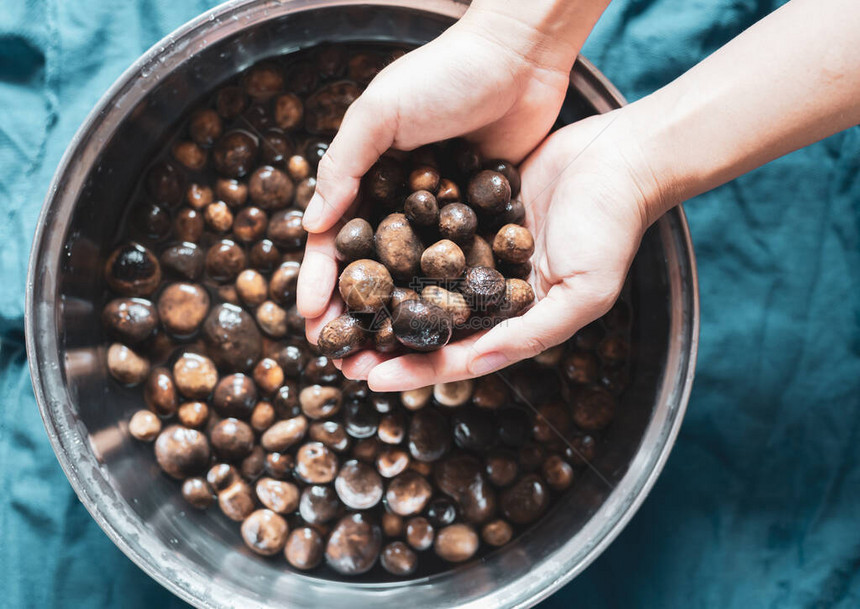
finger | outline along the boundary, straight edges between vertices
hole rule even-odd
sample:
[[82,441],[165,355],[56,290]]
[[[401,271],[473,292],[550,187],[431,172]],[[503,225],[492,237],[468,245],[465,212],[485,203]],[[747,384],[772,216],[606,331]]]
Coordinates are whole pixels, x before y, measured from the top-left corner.
[[343,360],[342,372],[349,378],[355,380],[366,380],[371,369],[380,364],[395,357],[393,355],[381,353],[371,350],[364,350]]
[[303,219],[303,226],[308,232],[317,233],[330,229],[344,214],[356,197],[362,176],[393,143],[398,126],[397,120],[392,120],[393,101],[386,104],[378,102],[379,97],[371,85],[348,109],[336,136],[318,165],[315,192],[307,207]]
[[311,344],[316,345],[318,341],[319,334],[325,324],[339,316],[343,313],[345,307],[343,301],[339,298],[333,298],[326,309],[320,316],[313,318],[307,318],[305,322],[306,338]]
[[381,392],[410,390],[438,383],[465,379],[475,376],[469,372],[468,363],[475,356],[474,345],[482,334],[477,334],[448,345],[439,351],[423,354],[414,353],[398,357],[379,364],[370,371],[367,380],[371,390]]
[[300,269],[297,284],[297,310],[305,318],[312,319],[320,316],[327,308],[331,299],[337,279],[338,266],[335,256],[335,246],[336,228],[321,234],[309,234],[304,255]]
[[472,376],[484,375],[526,358],[532,357],[564,341],[579,329],[603,314],[611,304],[611,299],[587,297],[586,292],[578,296],[570,286],[575,285],[575,280],[553,286],[544,298],[522,316],[509,319],[493,328],[474,345],[474,357],[469,361],[468,369]]

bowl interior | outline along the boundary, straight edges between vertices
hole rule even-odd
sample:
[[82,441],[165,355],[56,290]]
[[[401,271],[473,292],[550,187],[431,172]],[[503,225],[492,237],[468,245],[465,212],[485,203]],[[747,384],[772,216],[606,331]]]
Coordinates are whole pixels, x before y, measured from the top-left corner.
[[[159,472],[150,446],[131,440],[126,426],[130,415],[142,406],[140,391],[120,388],[105,375],[105,336],[98,317],[106,296],[101,267],[116,240],[139,174],[189,108],[216,85],[260,59],[329,41],[367,41],[421,44],[440,34],[463,8],[454,2],[430,2],[424,9],[351,3],[299,2],[263,13],[269,2],[251,2],[220,10],[214,19],[202,20],[160,51],[153,52],[121,86],[113,90],[99,115],[83,131],[57,177],[34,253],[29,329],[35,386],[57,454],[85,505],[115,542],[154,577],[200,607],[336,606],[339,602],[403,602],[405,588],[412,606],[466,606],[492,595],[493,605],[527,605],[585,566],[628,518],[661,467],[683,410],[695,341],[695,279],[682,212],[673,212],[648,231],[630,274],[629,289],[634,308],[633,350],[636,355],[632,383],[620,400],[619,412],[594,463],[549,514],[516,541],[482,559],[441,574],[407,582],[335,582],[288,571],[283,561],[263,561],[244,548],[236,526],[214,510],[202,513],[189,509],[179,494],[178,484]],[[618,105],[585,64],[578,62],[560,120],[566,123]]]

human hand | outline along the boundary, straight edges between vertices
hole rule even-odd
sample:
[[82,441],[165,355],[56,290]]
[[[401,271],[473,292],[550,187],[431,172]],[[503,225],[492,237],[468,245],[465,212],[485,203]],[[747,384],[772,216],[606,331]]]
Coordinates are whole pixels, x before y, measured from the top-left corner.
[[[522,169],[522,195],[528,208],[527,223],[537,238],[532,279],[539,302],[527,314],[489,332],[449,346],[429,355],[407,355],[389,362],[379,353],[363,352],[343,362],[346,375],[368,379],[372,388],[379,391],[402,389],[485,373],[559,342],[608,309],[617,294],[645,228],[671,206],[725,182],[768,161],[860,122],[860,107],[855,103],[860,84],[856,44],[860,11],[852,0],[839,0],[823,5],[812,0],[792,0],[671,84],[625,108],[572,125],[556,133],[527,160]],[[329,295],[336,279],[332,238],[317,240],[317,250],[310,251],[315,266],[302,265],[307,276],[319,275]],[[299,306],[327,316],[308,323],[312,340],[323,323],[340,312],[337,305],[327,311],[328,295],[314,303],[313,290],[306,289]]]
[[630,129],[625,109],[604,115],[596,116],[559,130],[547,139],[522,165],[522,198],[526,208],[526,225],[536,237],[531,282],[536,294],[536,305],[522,316],[506,320],[494,328],[427,354],[411,354],[393,357],[367,350],[343,360],[342,369],[348,378],[366,379],[374,391],[397,391],[486,374],[539,353],[563,341],[611,308],[621,289],[643,233],[654,217],[652,210],[665,208],[664,196],[648,168],[647,161]]
[[[298,310],[306,319],[308,339],[315,344],[321,327],[344,309],[339,298],[331,299],[337,278],[334,242],[338,226],[355,198],[361,177],[388,148],[407,149],[465,134],[479,146],[485,158],[504,157],[517,163],[545,138],[559,111],[568,85],[569,71],[581,44],[602,9],[601,3],[587,2],[590,16],[575,23],[581,35],[569,35],[561,41],[549,39],[555,32],[500,13],[483,10],[477,1],[463,19],[435,40],[386,67],[347,112],[340,128],[318,168],[316,194],[305,211],[304,226],[310,232],[298,284]],[[578,2],[559,3],[567,10]]]
[[566,127],[550,137],[522,166],[522,195],[528,209],[527,225],[537,237],[532,282],[539,302],[522,317],[508,320],[504,325],[428,355],[409,355],[387,361],[380,354],[363,352],[343,362],[347,376],[366,378],[375,391],[389,391],[483,374],[556,344],[608,309],[621,286],[645,228],[671,206],[732,179],[768,161],[860,122],[860,107],[856,102],[860,84],[860,56],[856,52],[860,8],[851,0],[837,0],[822,4],[813,0],[792,0],[666,87],[622,109]]

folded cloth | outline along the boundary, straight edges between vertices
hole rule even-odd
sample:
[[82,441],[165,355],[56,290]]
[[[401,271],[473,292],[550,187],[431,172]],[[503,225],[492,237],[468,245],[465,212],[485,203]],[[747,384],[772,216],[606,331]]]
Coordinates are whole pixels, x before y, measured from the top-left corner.
[[[643,507],[615,543],[583,574],[541,605],[547,609],[577,606],[599,608],[852,608],[860,604],[860,267],[860,129],[856,128],[786,157],[686,205],[697,251],[701,286],[702,327],[697,380],[684,426],[663,474]],[[46,187],[70,138],[99,97],[132,61],[162,36],[215,3],[198,0],[59,1],[19,0],[5,3],[0,14],[0,306],[0,580],[3,606],[88,609],[186,607],[144,574],[116,549],[78,502],[54,458],[35,405],[23,349],[24,284],[29,247]],[[583,51],[632,100],[661,87],[780,4],[761,0],[614,0]]]

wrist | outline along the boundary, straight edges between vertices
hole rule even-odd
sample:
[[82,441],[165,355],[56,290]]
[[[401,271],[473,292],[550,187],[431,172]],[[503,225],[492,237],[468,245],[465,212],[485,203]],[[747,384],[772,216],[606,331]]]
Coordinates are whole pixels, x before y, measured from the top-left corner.
[[[669,85],[627,106],[630,115],[631,133],[642,149],[642,153],[661,190],[662,195],[654,200],[648,215],[656,218],[675,206],[724,180],[719,180],[712,184],[720,172],[721,163],[716,150],[707,150],[707,145],[691,147],[690,134],[700,128],[703,120],[697,104],[690,98],[695,96],[695,91],[689,96],[683,82],[675,81]],[[713,145],[716,141],[716,132],[709,139]]]
[[611,127],[616,136],[611,138],[606,154],[615,157],[623,166],[623,171],[630,177],[634,197],[642,223],[643,231],[670,209],[683,201],[686,185],[672,149],[672,138],[663,122],[663,114],[652,111],[652,107],[643,99],[605,115],[613,121]]
[[458,23],[459,28],[479,35],[517,56],[534,67],[566,73],[570,71],[582,45],[610,0],[531,0],[527,3],[504,0],[473,0],[470,7]]

